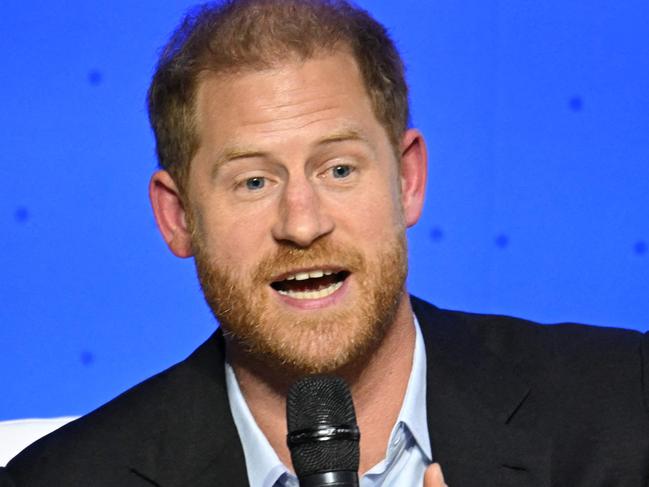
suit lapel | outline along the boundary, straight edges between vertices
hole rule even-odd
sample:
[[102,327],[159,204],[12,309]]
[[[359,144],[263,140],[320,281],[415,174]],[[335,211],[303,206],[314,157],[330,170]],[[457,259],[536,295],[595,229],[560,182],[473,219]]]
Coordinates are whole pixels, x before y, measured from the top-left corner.
[[217,331],[209,340],[202,345],[181,366],[181,372],[175,374],[175,383],[170,385],[168,400],[153,412],[151,422],[153,430],[150,438],[144,439],[140,455],[131,466],[133,474],[147,480],[150,484],[162,487],[177,487],[190,485],[194,487],[213,487],[217,485],[226,485],[235,487],[248,485],[244,456],[239,437],[230,412],[226,389],[224,368],[225,346],[221,331]]
[[448,485],[475,486],[491,485],[508,486],[550,486],[550,444],[545,435],[531,428],[517,426],[517,416],[522,409],[531,407],[528,400],[532,392],[526,381],[516,374],[514,365],[492,353],[474,336],[456,314],[441,311],[417,299],[413,299],[413,307],[420,323],[426,348],[427,362],[427,416],[434,460],[441,463]]

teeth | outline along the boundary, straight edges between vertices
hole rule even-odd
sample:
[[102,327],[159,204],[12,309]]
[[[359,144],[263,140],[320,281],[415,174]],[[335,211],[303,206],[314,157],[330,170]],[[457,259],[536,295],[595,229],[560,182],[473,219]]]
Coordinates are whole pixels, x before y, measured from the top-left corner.
[[300,272],[289,276],[284,279],[287,280],[299,280],[297,281],[305,280],[311,278],[318,278],[334,274],[335,273],[331,271],[315,270],[314,271],[304,272]]
[[329,296],[336,292],[342,285],[342,282],[337,282],[321,290],[317,291],[288,291],[280,290],[279,293],[283,295],[288,296],[292,298],[300,300],[319,299]]

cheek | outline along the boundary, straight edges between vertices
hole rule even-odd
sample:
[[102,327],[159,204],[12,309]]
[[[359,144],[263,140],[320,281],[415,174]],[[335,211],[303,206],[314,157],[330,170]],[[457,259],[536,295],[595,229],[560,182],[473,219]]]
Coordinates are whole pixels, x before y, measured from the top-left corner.
[[396,229],[404,228],[404,222],[403,211],[398,186],[382,181],[382,184],[374,184],[364,191],[357,194],[351,194],[346,198],[336,201],[334,211],[338,225],[342,229],[356,237],[367,240],[384,238],[393,236]]
[[342,214],[336,222],[337,236],[335,231],[333,238],[348,242],[362,251],[365,249],[369,250],[393,239],[395,235],[403,226],[393,208],[386,206],[373,205],[366,208],[359,206]]
[[231,225],[223,225],[214,236],[213,246],[223,259],[226,264],[230,265],[241,266],[241,263],[250,260],[259,255],[263,252],[265,239],[263,231],[259,222],[241,220]]
[[265,250],[265,241],[270,232],[266,225],[268,219],[267,215],[257,213],[234,211],[227,209],[213,207],[213,211],[203,211],[197,230],[197,238],[201,239],[203,248],[216,265],[229,267],[233,269],[239,269],[246,267],[246,263]]

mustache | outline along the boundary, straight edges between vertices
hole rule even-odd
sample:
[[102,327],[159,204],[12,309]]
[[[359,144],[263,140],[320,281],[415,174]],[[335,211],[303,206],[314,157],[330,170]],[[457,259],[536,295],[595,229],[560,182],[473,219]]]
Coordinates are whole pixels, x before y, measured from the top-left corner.
[[285,274],[301,268],[324,268],[333,267],[352,272],[358,272],[364,269],[365,263],[362,253],[356,249],[347,245],[337,244],[329,240],[318,240],[308,247],[304,248],[283,244],[270,254],[261,259],[253,275],[254,281],[267,282],[279,275]]

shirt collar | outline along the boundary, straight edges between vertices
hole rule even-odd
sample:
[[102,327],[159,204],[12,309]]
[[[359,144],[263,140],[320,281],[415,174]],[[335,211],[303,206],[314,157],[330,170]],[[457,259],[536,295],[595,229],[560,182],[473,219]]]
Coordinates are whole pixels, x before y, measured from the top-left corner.
[[432,460],[431,447],[429,437],[427,418],[426,387],[426,353],[422,335],[417,318],[413,313],[415,329],[416,334],[412,368],[402,406],[390,438],[392,440],[400,424],[404,424],[408,429],[427,458],[428,462]]
[[[226,384],[230,409],[243,446],[249,483],[253,486],[272,487],[281,476],[289,471],[280,460],[254,419],[241,392],[234,372],[227,360],[225,366]],[[426,394],[426,353],[417,317],[413,314],[416,335],[412,367],[402,407],[391,433],[385,458],[389,457],[389,450],[402,424],[406,427],[430,463],[432,456],[427,421]],[[377,473],[373,467],[368,473]],[[380,466],[382,462],[375,467],[384,470]]]
[[254,486],[272,487],[277,480],[287,469],[280,460],[254,419],[241,392],[234,372],[230,364],[226,361],[225,368],[226,384],[231,412],[242,443],[249,483]]

